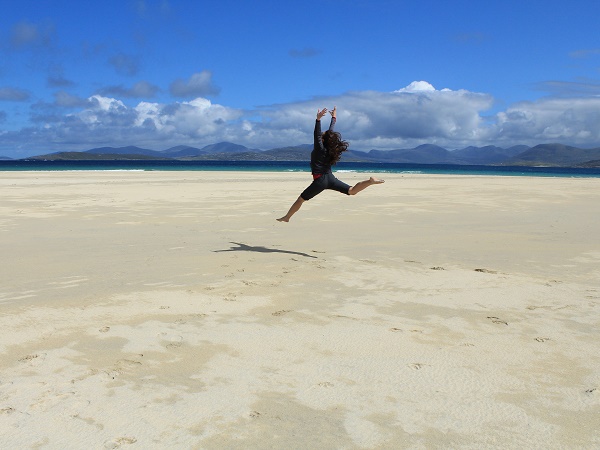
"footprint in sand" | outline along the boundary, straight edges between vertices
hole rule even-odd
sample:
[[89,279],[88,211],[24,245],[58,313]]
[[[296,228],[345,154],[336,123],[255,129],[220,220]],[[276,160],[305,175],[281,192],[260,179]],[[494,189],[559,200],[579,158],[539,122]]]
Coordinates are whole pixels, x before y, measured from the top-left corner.
[[116,361],[115,367],[125,368],[130,367],[137,367],[142,365],[142,363],[141,362],[129,359],[121,359]]
[[181,347],[183,343],[183,337],[181,336],[174,336],[170,338],[170,342],[166,345],[166,348],[171,348],[169,349],[177,348]]
[[410,363],[412,364],[408,364],[408,367],[414,370],[421,370],[425,365],[426,364],[418,363]]
[[38,366],[42,364],[45,359],[46,355],[45,353],[41,353],[39,354],[33,354],[27,355],[23,357],[18,360],[19,362],[26,363],[31,366]]
[[592,388],[587,390],[586,389],[585,393],[592,396],[600,398],[600,389],[596,388]]
[[104,373],[109,377],[114,380],[115,379],[119,376],[122,375],[123,372],[117,369],[112,369],[108,370],[105,370]]
[[253,412],[250,412],[249,416],[254,419],[259,418],[262,414],[260,412],[256,411],[251,411]]
[[486,318],[492,321],[492,323],[499,324],[509,325],[508,324],[508,323],[504,321],[497,317],[493,316],[489,316]]
[[126,359],[121,359],[116,362],[112,367],[107,370],[104,370],[104,373],[114,380],[119,376],[123,374],[127,371],[130,371],[141,366],[143,364],[138,361]]
[[281,316],[287,313],[291,312],[291,310],[278,310],[280,311],[273,312],[272,315],[275,316]]
[[536,336],[535,341],[540,342],[545,342],[551,340],[550,338],[544,337],[537,337]]
[[124,445],[133,444],[137,442],[137,439],[133,437],[121,437],[108,441],[104,442],[104,448],[107,449],[117,449],[123,446]]
[[478,269],[474,269],[474,271],[482,273],[495,274],[497,274],[497,271],[487,269],[483,268],[476,268]]
[[390,328],[390,331],[395,332],[403,332],[403,330],[402,329],[393,327],[394,328]]
[[559,306],[543,305],[538,306],[532,305],[531,306],[527,306],[526,309],[531,310],[541,309],[545,309],[551,311],[553,311],[573,307],[570,305]]
[[84,405],[85,401],[73,400],[77,392],[71,391],[59,391],[55,389],[48,389],[39,396],[36,402],[30,405],[30,408],[41,411],[46,411],[60,404],[62,408],[69,408],[72,406]]
[[588,295],[587,294],[585,298],[588,299],[596,299],[600,298],[600,296],[598,296],[597,291],[596,289],[587,289],[586,292]]
[[203,318],[207,316],[207,314],[201,313],[192,313],[194,314],[189,314],[188,317],[189,317],[197,319]]
[[236,294],[230,293],[224,298],[225,301],[232,302],[236,301]]
[[434,267],[429,268],[432,270],[442,271],[446,269],[445,268],[440,266],[436,266]]
[[358,321],[359,319],[352,317],[344,315],[336,314],[332,315],[330,315],[327,317],[334,318],[346,319],[354,321]]
[[318,383],[318,386],[326,388],[329,388],[334,386],[334,384],[330,382],[322,382]]
[[109,331],[110,329],[109,325],[104,327],[100,328],[98,331],[102,333],[105,333]]

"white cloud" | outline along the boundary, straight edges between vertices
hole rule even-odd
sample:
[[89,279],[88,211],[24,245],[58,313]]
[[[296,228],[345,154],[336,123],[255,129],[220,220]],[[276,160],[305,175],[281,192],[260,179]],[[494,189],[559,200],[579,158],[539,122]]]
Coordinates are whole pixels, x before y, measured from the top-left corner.
[[231,125],[227,123],[238,119],[241,115],[241,111],[215,104],[204,98],[198,98],[191,101],[165,105],[157,103],[141,102],[133,109],[136,114],[135,126],[151,126],[161,133],[188,139],[205,139],[209,136],[218,139],[229,132]]
[[79,150],[101,145],[137,145],[160,149],[181,144],[202,146],[224,140],[262,149],[311,143],[314,120],[317,108],[338,106],[338,129],[355,150],[411,148],[424,143],[434,143],[450,149],[473,145],[480,146],[492,144],[506,147],[518,144],[534,145],[546,142],[555,142],[583,146],[600,146],[600,96],[573,98],[554,97],[514,104],[498,114],[485,116],[495,102],[491,95],[463,90],[437,89],[428,82],[418,81],[392,92],[360,91],[246,111],[214,103],[201,96],[188,101],[168,103],[145,102],[129,105],[119,98],[98,95],[82,100],[64,93],[56,95],[56,104],[80,109],[63,116],[58,109],[38,114],[35,122],[43,125],[0,135],[0,153],[7,154],[6,150],[24,144],[34,153],[38,150]]
[[505,111],[498,114],[493,136],[498,142],[509,141],[519,141],[531,144],[543,142],[565,142],[574,145],[600,145],[600,97],[589,97],[587,98],[549,98],[541,99],[535,102],[521,102],[510,107]]
[[164,128],[164,124],[160,118],[160,113],[161,107],[158,103],[141,102],[134,108],[137,114],[136,115],[136,119],[134,125],[139,127],[143,125],[144,123],[148,124],[152,123],[153,126],[160,130]]
[[110,111],[115,112],[121,110],[125,110],[126,108],[123,102],[119,100],[111,98],[104,97],[99,95],[95,95],[91,97],[90,96],[89,100],[92,106],[92,110],[98,110],[106,112]]
[[425,81],[412,81],[407,87],[399,89],[399,90],[393,92],[414,92],[431,91],[435,91],[435,88],[429,83]]
[[60,149],[65,149],[64,144],[76,143],[73,149],[79,149],[96,145],[145,145],[151,148],[161,148],[166,143],[205,145],[234,137],[244,139],[237,131],[243,128],[236,122],[242,115],[242,111],[211,103],[209,99],[199,98],[190,101],[167,104],[148,102],[141,102],[134,106],[128,106],[120,100],[95,94],[86,100],[86,107],[77,112],[67,115],[59,122],[44,129],[44,133],[35,133],[35,139],[54,142]]
[[89,107],[78,113],[71,115],[80,119],[82,123],[91,126],[106,127],[107,129],[113,126],[115,122],[115,118],[122,116],[127,112],[127,108],[122,101],[97,95],[94,95],[88,99],[89,103]]
[[317,108],[338,106],[338,128],[351,143],[352,148],[366,149],[375,148],[388,149],[414,146],[424,143],[452,144],[456,142],[472,142],[485,139],[489,131],[480,115],[492,106],[493,98],[486,94],[475,93],[463,90],[453,91],[448,89],[436,90],[431,84],[422,81],[412,83],[407,87],[391,92],[364,91],[347,93],[339,96],[312,100],[288,105],[278,105],[278,111],[270,111],[270,127],[279,130],[285,130],[289,136],[293,136],[292,130],[301,130],[305,138],[304,142],[311,142],[312,123]]

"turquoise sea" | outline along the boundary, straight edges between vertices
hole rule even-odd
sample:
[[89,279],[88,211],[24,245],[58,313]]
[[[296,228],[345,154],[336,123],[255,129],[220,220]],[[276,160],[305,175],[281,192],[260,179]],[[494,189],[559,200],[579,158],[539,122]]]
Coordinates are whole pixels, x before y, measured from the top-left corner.
[[[95,161],[43,161],[9,160],[0,162],[0,171],[43,171],[116,170],[166,171],[234,171],[307,172],[311,171],[308,162],[298,161],[291,162],[273,161]],[[445,174],[468,175],[532,176],[547,177],[600,177],[600,168],[530,167],[426,164],[372,163],[339,162],[335,167],[334,171],[344,171],[374,173]]]

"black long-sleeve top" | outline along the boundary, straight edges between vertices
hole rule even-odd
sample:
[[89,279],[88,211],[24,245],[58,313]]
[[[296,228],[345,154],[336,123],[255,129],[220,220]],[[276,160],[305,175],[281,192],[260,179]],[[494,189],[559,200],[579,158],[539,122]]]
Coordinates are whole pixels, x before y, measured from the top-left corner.
[[[330,162],[329,151],[325,148],[323,144],[320,120],[316,120],[314,131],[314,147],[311,153],[311,170],[313,174],[326,174],[332,171]],[[333,131],[336,122],[336,118],[332,116],[329,130]]]

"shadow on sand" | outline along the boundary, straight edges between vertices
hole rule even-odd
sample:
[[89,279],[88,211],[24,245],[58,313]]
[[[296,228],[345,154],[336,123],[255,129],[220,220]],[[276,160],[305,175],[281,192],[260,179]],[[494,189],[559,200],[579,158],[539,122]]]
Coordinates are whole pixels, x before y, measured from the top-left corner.
[[252,252],[267,253],[281,253],[301,256],[311,258],[317,258],[316,256],[310,255],[306,253],[284,250],[269,248],[261,246],[252,246],[241,243],[233,242],[229,243],[236,245],[226,250],[215,250],[212,252],[219,252],[242,251]]

